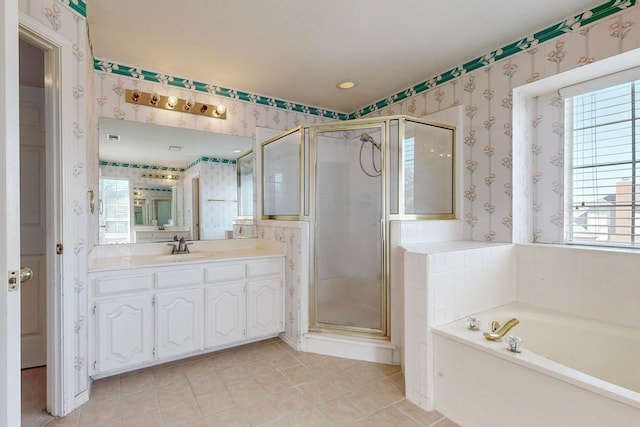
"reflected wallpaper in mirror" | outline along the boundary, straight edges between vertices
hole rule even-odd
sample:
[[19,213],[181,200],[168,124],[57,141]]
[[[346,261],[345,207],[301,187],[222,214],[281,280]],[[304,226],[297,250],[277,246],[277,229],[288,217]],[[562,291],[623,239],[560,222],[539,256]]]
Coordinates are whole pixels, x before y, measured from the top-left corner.
[[176,236],[196,240],[229,238],[232,228],[232,221],[238,217],[238,179],[236,159],[252,149],[251,138],[113,119],[102,117],[99,121],[99,158],[100,181],[99,196],[100,244],[142,243],[172,240]]

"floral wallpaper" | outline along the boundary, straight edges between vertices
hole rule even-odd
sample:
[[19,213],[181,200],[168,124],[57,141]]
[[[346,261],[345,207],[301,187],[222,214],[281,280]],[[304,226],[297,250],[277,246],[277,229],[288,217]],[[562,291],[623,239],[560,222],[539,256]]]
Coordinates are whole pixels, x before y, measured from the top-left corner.
[[[581,13],[547,29],[526,37],[517,43],[489,53],[475,61],[457,67],[454,72],[445,73],[359,111],[357,115],[370,117],[403,114],[429,118],[429,114],[462,104],[464,111],[463,145],[462,160],[464,177],[462,187],[464,198],[461,215],[465,225],[464,238],[470,240],[511,242],[513,221],[512,199],[514,188],[512,180],[513,151],[512,116],[513,108],[512,89],[519,86],[608,57],[640,47],[640,32],[637,25],[640,20],[640,10],[633,1],[610,1],[589,11]],[[521,221],[528,215],[533,221],[533,232],[530,241],[560,244],[563,240],[564,209],[563,202],[564,185],[563,118],[563,99],[556,93],[539,98],[530,106],[531,120],[529,143],[533,161],[531,165],[534,200],[528,214],[514,219]],[[502,60],[506,51],[510,51],[510,55]],[[555,34],[553,38],[547,38],[548,34]]]
[[308,300],[307,288],[308,290],[308,267],[305,262],[309,256],[308,223],[293,221],[259,221],[257,229],[257,238],[284,242],[286,246],[285,267],[285,338],[289,343],[295,345],[299,350],[302,340],[302,334],[307,333],[308,325],[306,305]]
[[65,277],[64,289],[76,295],[74,312],[68,316],[73,319],[75,356],[74,361],[75,375],[74,380],[76,396],[88,389],[88,370],[87,363],[88,339],[87,326],[88,308],[86,282],[87,274],[87,250],[88,208],[86,164],[87,146],[86,128],[88,103],[85,94],[87,75],[87,43],[86,20],[80,2],[71,0],[64,2],[53,0],[20,0],[19,7],[20,11],[30,16],[68,40],[72,43],[74,64],[72,72],[73,94],[62,94],[73,97],[73,151],[64,157],[72,159],[69,167],[62,171],[62,178],[72,193],[73,202],[71,206],[62,206],[64,217],[72,217],[75,225],[73,229],[63,231],[62,241],[65,249],[65,271],[71,271],[73,277]]
[[[464,237],[471,240],[510,241],[513,222],[512,203],[512,88],[599,60],[640,46],[640,10],[634,0],[612,0],[480,57],[347,115],[209,85],[91,58],[86,31],[86,3],[82,0],[19,0],[19,9],[70,41],[73,46],[74,68],[72,72],[74,116],[72,125],[74,139],[70,165],[62,172],[74,203],[62,207],[64,214],[74,218],[75,228],[64,231],[65,263],[72,275],[69,288],[76,296],[73,314],[75,355],[75,393],[80,394],[88,389],[87,278],[87,250],[97,242],[97,212],[92,216],[88,210],[87,188],[98,188],[97,120],[100,116],[253,137],[257,126],[285,131],[298,125],[361,117],[403,114],[420,117],[461,104],[464,110],[463,146],[464,200],[461,213],[465,224]],[[535,232],[532,241],[557,242],[562,240],[563,206],[562,99],[555,94],[535,99],[529,142],[533,160],[531,167],[535,198],[531,209]],[[306,324],[300,316],[306,302],[304,276],[307,243],[304,227],[258,226],[258,236],[287,242],[287,335],[298,342]],[[188,96],[202,102],[227,105],[227,120],[218,120],[127,104],[124,100],[124,90],[133,88],[165,95]]]
[[[464,181],[462,187],[464,202],[460,213],[465,225],[465,239],[509,242],[514,219],[512,208],[513,183],[511,177],[513,161],[512,142],[513,88],[638,47],[640,36],[633,28],[638,14],[635,0],[610,0],[558,23],[440,74],[350,114],[345,115],[229,89],[98,59],[94,59],[98,115],[255,137],[255,126],[286,130],[303,123],[317,123],[326,120],[404,114],[420,117],[458,105],[464,106],[463,153]],[[562,100],[556,95],[544,100],[537,100],[533,131],[536,139],[533,144],[535,199],[531,207],[535,230],[530,240],[541,242],[562,242],[563,208]],[[226,103],[229,107],[229,120],[222,122],[200,117],[187,118],[182,115],[125,104],[123,98],[124,89],[134,87],[147,91],[184,96],[189,93],[199,101],[211,103]]]

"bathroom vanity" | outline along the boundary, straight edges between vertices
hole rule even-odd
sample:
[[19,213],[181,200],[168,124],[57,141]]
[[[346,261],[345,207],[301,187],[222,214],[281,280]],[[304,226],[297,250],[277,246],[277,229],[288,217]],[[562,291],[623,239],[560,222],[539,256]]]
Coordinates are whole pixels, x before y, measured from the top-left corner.
[[284,330],[284,244],[260,239],[241,239],[237,240],[202,241],[194,242],[188,254],[170,254],[171,249],[164,244],[98,246],[91,251],[89,276],[90,319],[89,324],[90,372],[93,377],[98,378],[164,362],[275,336]]

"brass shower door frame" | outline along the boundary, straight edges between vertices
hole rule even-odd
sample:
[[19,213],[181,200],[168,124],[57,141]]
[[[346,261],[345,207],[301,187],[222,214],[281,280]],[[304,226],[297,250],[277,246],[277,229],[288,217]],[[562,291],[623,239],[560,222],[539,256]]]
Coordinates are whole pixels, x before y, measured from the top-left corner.
[[[310,241],[310,266],[309,321],[309,331],[316,333],[336,333],[388,340],[390,328],[390,302],[389,297],[390,291],[388,229],[389,214],[387,194],[389,190],[388,167],[388,145],[389,119],[358,119],[345,122],[334,122],[309,126],[309,180],[310,214],[308,218],[311,232]],[[380,329],[341,325],[319,322],[318,316],[317,293],[318,289],[317,218],[317,192],[318,184],[317,153],[317,137],[319,133],[330,132],[347,132],[375,128],[380,129],[381,139],[381,176],[382,184],[380,229],[381,247],[381,297],[380,306],[381,310]]]
[[[280,220],[301,221],[310,222],[309,253],[309,331],[316,333],[335,333],[389,340],[391,311],[390,290],[390,221],[415,220],[446,220],[455,219],[458,215],[458,194],[457,190],[459,162],[457,150],[458,143],[455,126],[403,115],[394,115],[375,118],[367,118],[318,124],[300,125],[262,143],[259,163],[261,168],[258,184],[260,195],[259,217],[265,220]],[[347,131],[379,127],[381,132],[382,187],[381,204],[382,272],[381,329],[376,329],[344,326],[318,322],[317,300],[317,135],[322,132]],[[405,184],[405,157],[404,144],[406,135],[405,126],[408,121],[452,131],[452,212],[432,214],[406,214],[404,196]],[[264,157],[262,153],[264,146],[298,131],[300,132],[299,142],[299,213],[292,215],[264,215]],[[397,170],[397,179],[392,182],[391,129],[392,122],[397,122],[397,157],[395,166]],[[397,200],[391,200],[392,186],[396,184]],[[392,203],[397,203],[394,209]]]

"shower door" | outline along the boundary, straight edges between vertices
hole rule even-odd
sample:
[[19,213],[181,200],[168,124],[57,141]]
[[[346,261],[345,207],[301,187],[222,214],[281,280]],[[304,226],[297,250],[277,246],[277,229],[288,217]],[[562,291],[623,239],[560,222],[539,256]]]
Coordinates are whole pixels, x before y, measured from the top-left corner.
[[316,273],[315,278],[315,322],[311,321],[313,328],[346,330],[380,334],[385,333],[386,312],[384,260],[383,247],[384,219],[383,172],[383,127],[378,125],[373,127],[362,127],[336,131],[320,131],[316,132],[315,235]]

